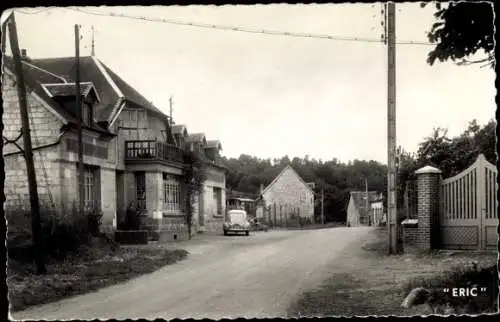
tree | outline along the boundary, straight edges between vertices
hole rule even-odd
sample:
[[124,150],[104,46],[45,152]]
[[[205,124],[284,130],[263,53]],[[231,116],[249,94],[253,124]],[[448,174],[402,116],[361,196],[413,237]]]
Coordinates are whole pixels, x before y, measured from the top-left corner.
[[[428,54],[427,62],[432,66],[437,59],[441,62],[451,60],[460,65],[465,65],[477,63],[484,63],[494,68],[494,21],[493,4],[486,2],[470,2],[462,1],[460,2],[451,2],[446,5],[436,2],[436,7],[437,11],[434,15],[437,20],[433,25],[430,32],[428,34],[428,38],[431,43],[436,43],[436,47]],[[486,54],[485,58],[472,61],[468,58],[481,50]],[[422,7],[428,4],[423,2]]]
[[201,156],[196,152],[190,151],[186,151],[184,157],[184,163],[187,165],[184,169],[184,173],[183,177],[186,188],[186,199],[185,220],[188,230],[189,240],[192,236],[192,227],[194,211],[194,205],[197,197],[203,188],[204,183],[206,179],[206,166]]

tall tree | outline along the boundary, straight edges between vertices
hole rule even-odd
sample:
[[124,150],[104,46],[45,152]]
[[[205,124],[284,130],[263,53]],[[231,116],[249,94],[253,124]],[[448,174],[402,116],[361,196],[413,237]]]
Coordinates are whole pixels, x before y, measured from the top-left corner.
[[[428,54],[427,62],[432,66],[437,59],[441,62],[451,60],[458,64],[465,65],[477,63],[484,63],[494,68],[494,20],[493,3],[483,2],[462,1],[460,2],[450,2],[446,4],[436,2],[436,7],[437,11],[434,15],[437,20],[433,25],[428,35],[429,42],[436,43],[436,47]],[[481,51],[487,56],[477,60],[470,60],[470,57]],[[422,3],[422,7],[426,6],[429,3]]]

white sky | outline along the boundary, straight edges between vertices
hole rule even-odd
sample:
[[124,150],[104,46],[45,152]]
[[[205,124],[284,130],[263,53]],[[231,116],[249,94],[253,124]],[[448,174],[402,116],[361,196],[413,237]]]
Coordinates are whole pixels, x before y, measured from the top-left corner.
[[[234,158],[244,153],[263,158],[305,156],[326,160],[334,158],[344,161],[355,159],[372,159],[387,163],[387,94],[386,49],[383,44],[275,36],[200,28],[103,16],[93,16],[65,9],[55,8],[35,15],[16,14],[20,45],[33,58],[74,56],[74,23],[82,24],[81,56],[90,55],[91,25],[95,28],[96,56],[167,114],[170,94],[174,96],[174,120],[179,124],[187,124],[189,132],[204,132],[208,139],[221,139],[224,155]],[[437,63],[432,67],[426,64],[427,53],[433,47],[418,45],[397,45],[397,142],[409,151],[416,151],[417,144],[437,126],[448,127],[450,135],[460,134],[474,117],[482,124],[494,118],[495,106],[494,70],[477,66],[460,67],[450,63]],[[379,38],[382,32],[379,4],[290,5],[202,6],[84,8],[96,12],[109,12],[193,22],[250,27],[293,32],[304,32],[351,37]],[[426,34],[434,21],[434,7],[420,8],[418,2],[396,5],[397,40],[427,41]]]

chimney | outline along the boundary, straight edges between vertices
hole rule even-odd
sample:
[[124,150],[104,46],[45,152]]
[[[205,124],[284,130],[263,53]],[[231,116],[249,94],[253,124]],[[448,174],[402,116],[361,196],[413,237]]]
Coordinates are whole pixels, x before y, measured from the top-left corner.
[[21,49],[21,57],[22,59],[26,59],[27,57],[27,53],[26,49]]

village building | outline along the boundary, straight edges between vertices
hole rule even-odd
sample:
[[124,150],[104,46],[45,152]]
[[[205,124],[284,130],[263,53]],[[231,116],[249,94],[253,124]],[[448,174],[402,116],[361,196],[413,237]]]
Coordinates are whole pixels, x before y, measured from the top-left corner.
[[[183,175],[185,149],[197,150],[206,164],[207,178],[203,191],[198,197],[195,206],[197,213],[193,218],[196,230],[222,230],[223,216],[225,209],[225,169],[221,164],[219,154],[222,146],[207,142],[203,134],[196,136],[202,140],[190,138],[185,126],[174,125],[166,115],[96,57],[80,57],[80,73],[83,120],[85,212],[102,212],[102,230],[113,231],[124,219],[127,208],[132,204],[147,218],[177,218],[179,222],[183,222],[186,192]],[[78,181],[78,155],[75,70],[74,57],[39,59],[29,59],[24,56],[22,64],[26,88],[36,176],[42,211],[63,214],[70,213],[79,204]],[[29,198],[25,163],[22,153],[14,144],[4,144],[6,211],[29,210]],[[21,119],[12,57],[4,56],[4,70],[2,82],[4,138],[12,139],[20,135]],[[22,148],[22,138],[16,143]]]
[[[276,222],[286,222],[289,218],[291,214],[298,217],[306,220],[312,223],[314,222],[314,213],[315,197],[314,192],[310,183],[306,183],[289,164],[282,170],[268,186],[262,189],[256,212],[258,217],[271,217],[266,219]],[[266,216],[264,209],[268,209]]]
[[[346,223],[348,227],[369,226],[374,225],[372,213],[372,202],[379,201],[381,197],[381,193],[374,191],[351,191],[347,211],[347,223]],[[378,207],[378,205],[374,205],[374,207]]]

